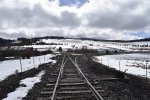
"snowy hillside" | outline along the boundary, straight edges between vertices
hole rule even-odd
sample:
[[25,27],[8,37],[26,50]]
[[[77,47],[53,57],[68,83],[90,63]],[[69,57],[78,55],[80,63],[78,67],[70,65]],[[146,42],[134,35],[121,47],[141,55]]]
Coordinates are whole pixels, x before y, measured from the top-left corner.
[[126,43],[120,42],[107,42],[97,41],[87,40],[71,39],[41,39],[41,40],[37,42],[37,43],[42,42],[46,43],[48,45],[36,45],[36,43],[33,45],[25,46],[22,47],[32,47],[38,49],[50,49],[54,51],[58,51],[57,50],[60,46],[64,49],[62,50],[75,49],[80,49],[84,47],[87,47],[89,49],[97,49],[99,51],[103,51],[107,50],[112,51],[118,50],[116,51],[123,50],[129,52],[138,52],[143,51],[141,52],[146,52],[150,51],[150,42],[124,42]]
[[[81,49],[84,47],[88,48],[89,49],[95,49],[102,53],[108,51],[114,51],[133,52],[149,52],[150,50],[150,42],[110,42],[96,41],[88,40],[70,39],[41,39],[32,45],[11,47],[17,49],[31,47],[40,51],[49,50],[51,50],[55,52],[57,51],[59,47],[62,47],[63,51],[67,51],[69,49]],[[124,58],[127,55],[108,56],[102,56],[97,58],[101,59],[102,57],[104,65],[108,65],[108,64],[107,60],[105,63],[105,59],[109,59],[110,66],[111,66],[117,69],[118,67],[118,61],[121,60],[121,63],[124,63],[120,66],[123,66],[121,70],[123,71],[130,66],[134,66],[133,64],[134,62],[138,63],[135,66],[141,66],[145,65],[145,60],[148,59],[149,59],[149,57],[144,59],[144,62],[141,61],[145,58],[142,58],[141,59],[142,54],[140,54],[140,61],[133,59],[128,60],[127,58]],[[8,76],[14,73],[15,73],[16,70],[20,71],[20,60],[10,60],[6,61],[0,62],[0,72],[1,70],[0,76],[0,80],[2,80],[6,78]],[[48,59],[53,56],[51,55],[45,55],[47,56],[43,56],[35,57],[35,64],[36,68],[41,62],[41,64],[45,62],[45,63],[52,60]],[[33,58],[29,58],[31,59],[26,59],[22,60],[23,68],[22,70],[24,71],[34,67],[33,60]],[[139,75],[143,75],[146,73],[142,72],[146,69],[140,68],[130,67],[130,69],[132,69],[127,71],[131,74],[132,70],[136,69],[140,70],[136,72],[133,73]],[[139,54],[135,55],[134,53],[134,58],[139,59]],[[123,57],[123,59],[116,59],[117,56]],[[43,45],[37,44],[41,42],[46,44]],[[42,59],[46,59],[45,61]],[[115,58],[111,58],[112,57],[113,57]],[[127,63],[128,62],[130,63]],[[141,65],[142,64],[144,65]]]

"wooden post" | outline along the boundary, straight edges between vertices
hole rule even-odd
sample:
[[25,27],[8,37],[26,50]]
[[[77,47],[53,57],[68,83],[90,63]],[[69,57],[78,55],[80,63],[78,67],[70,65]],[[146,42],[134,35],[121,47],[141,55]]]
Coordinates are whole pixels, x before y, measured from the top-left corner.
[[[147,67],[148,61],[146,61],[146,88],[148,88],[148,84],[147,73]],[[147,89],[147,91],[148,91],[148,90]]]
[[109,66],[109,59],[108,61],[108,68]]
[[33,57],[33,65],[35,69],[35,64],[34,55]]
[[41,63],[40,56],[39,57],[39,61],[41,65]]
[[35,69],[35,63],[34,56],[35,54],[33,49],[32,48],[33,56],[33,65]]
[[120,60],[119,62],[119,72],[120,70]]
[[22,71],[22,61],[20,56],[20,63],[21,73]]
[[45,54],[44,56],[44,64],[45,62]]

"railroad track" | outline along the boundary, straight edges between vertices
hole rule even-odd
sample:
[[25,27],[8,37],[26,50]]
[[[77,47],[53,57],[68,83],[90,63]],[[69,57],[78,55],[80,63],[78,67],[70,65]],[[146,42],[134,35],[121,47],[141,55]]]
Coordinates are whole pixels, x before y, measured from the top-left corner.
[[98,85],[98,83],[91,83],[82,71],[80,67],[78,66],[78,62],[76,58],[74,56],[74,58],[67,54],[64,54],[64,56],[61,63],[60,67],[57,67],[56,70],[51,73],[51,75],[49,79],[49,83],[44,87],[43,88],[41,92],[39,98],[38,96],[38,100],[105,100],[102,98],[106,96],[106,92]]

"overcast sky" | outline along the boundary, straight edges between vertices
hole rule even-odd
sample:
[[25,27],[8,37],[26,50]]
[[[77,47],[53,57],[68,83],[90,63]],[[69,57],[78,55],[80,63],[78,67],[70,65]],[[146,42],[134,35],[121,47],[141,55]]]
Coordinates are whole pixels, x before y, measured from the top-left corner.
[[123,40],[142,38],[146,37],[150,37],[150,0],[1,0],[0,7],[0,37],[9,38],[27,37],[44,36],[55,36],[84,37],[104,39],[125,39]]

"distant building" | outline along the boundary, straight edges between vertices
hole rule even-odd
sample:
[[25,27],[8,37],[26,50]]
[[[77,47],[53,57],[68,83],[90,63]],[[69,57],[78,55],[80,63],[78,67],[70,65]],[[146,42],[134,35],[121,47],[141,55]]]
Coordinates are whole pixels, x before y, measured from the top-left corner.
[[82,46],[82,49],[87,49],[87,46]]

